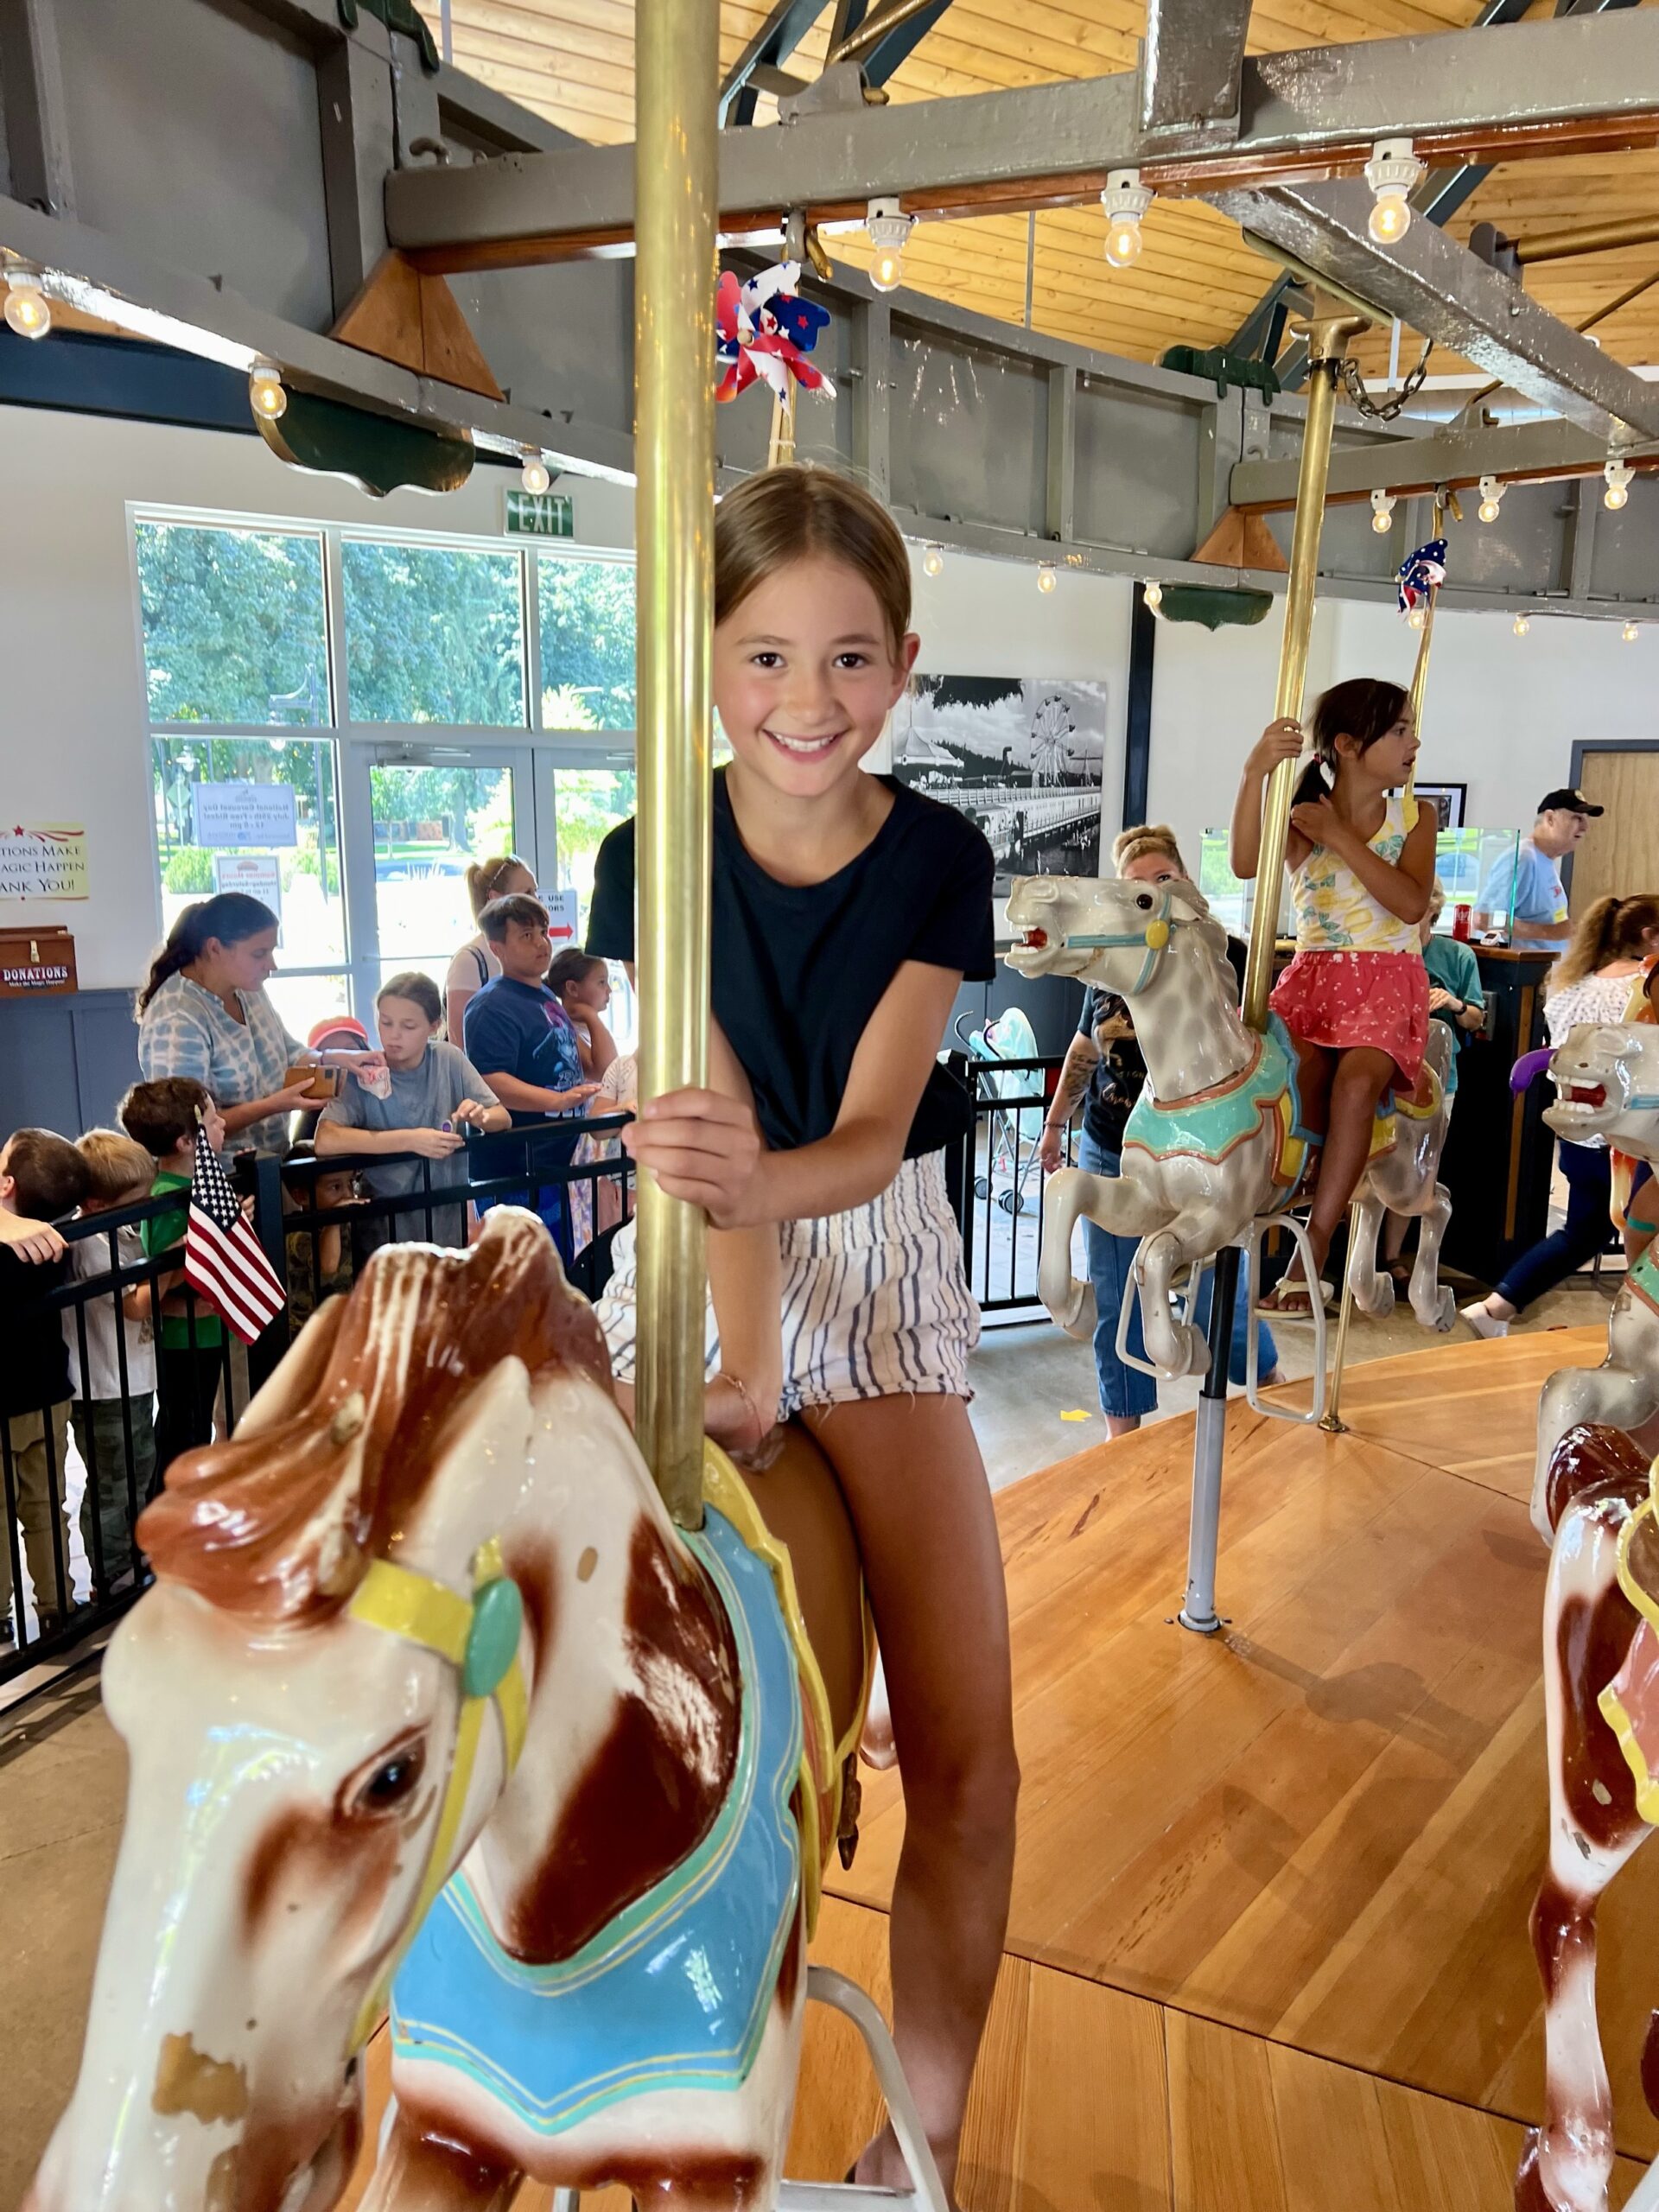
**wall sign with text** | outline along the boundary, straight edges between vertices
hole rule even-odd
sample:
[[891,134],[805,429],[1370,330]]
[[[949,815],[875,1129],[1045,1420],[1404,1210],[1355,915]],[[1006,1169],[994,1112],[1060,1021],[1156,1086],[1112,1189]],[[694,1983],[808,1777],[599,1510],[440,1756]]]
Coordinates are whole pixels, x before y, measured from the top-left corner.
[[0,828],[0,898],[83,900],[89,898],[85,828],[79,824],[52,823],[26,827],[19,825]]
[[249,782],[207,783],[191,785],[196,842],[207,848],[294,848],[297,842],[296,795],[291,785],[265,785]]
[[277,948],[281,949],[282,887],[280,861],[277,854],[214,851],[213,861],[216,893],[238,892],[258,899],[276,915],[278,921]]
[[574,536],[573,501],[569,495],[554,493],[533,494],[517,488],[505,491],[505,534],[569,539]]

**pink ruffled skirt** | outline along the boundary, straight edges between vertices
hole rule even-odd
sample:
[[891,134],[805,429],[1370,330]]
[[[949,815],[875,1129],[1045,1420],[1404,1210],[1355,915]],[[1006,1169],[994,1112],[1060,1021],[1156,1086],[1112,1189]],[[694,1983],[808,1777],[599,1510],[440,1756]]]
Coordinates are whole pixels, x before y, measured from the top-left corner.
[[1402,951],[1300,950],[1273,990],[1270,1002],[1293,1035],[1305,1042],[1333,1050],[1370,1046],[1393,1057],[1400,1073],[1396,1088],[1410,1092],[1417,1084],[1429,1032],[1427,973],[1420,953]]

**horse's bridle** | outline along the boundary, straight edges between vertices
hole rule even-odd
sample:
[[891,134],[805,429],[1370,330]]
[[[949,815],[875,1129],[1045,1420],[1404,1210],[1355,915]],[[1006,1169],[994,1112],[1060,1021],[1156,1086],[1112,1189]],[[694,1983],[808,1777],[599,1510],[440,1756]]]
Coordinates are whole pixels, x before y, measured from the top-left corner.
[[1145,948],[1145,959],[1135,982],[1128,987],[1126,995],[1137,995],[1148,987],[1179,920],[1172,917],[1172,899],[1167,886],[1160,887],[1154,913],[1140,930],[1105,934],[1066,936],[1067,948],[1097,949],[1122,949],[1140,944]]
[[360,2008],[350,2047],[353,2055],[366,2044],[384,2011],[397,1966],[451,1872],[450,1861],[469,1794],[486,1707],[493,1702],[500,1721],[505,1770],[511,1776],[522,1751],[527,1723],[527,1695],[520,1653],[524,1605],[518,1585],[506,1573],[498,1538],[480,1546],[473,1560],[474,1596],[468,1601],[440,1580],[379,1558],[372,1561],[347,1607],[351,1617],[437,1654],[459,1672],[461,1696],[447,1786],[413,1912],[400,1942]]

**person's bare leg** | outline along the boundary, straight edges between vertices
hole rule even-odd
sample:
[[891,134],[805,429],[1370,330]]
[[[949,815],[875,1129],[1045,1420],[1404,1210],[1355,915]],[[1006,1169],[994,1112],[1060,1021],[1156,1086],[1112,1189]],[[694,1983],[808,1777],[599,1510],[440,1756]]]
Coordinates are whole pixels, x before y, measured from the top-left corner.
[[1308,1222],[1308,1236],[1317,1265],[1322,1269],[1336,1230],[1343,1218],[1369,1157],[1376,1104],[1395,1072],[1395,1064],[1389,1054],[1371,1047],[1354,1047],[1342,1052],[1332,1083],[1329,1122],[1319,1182]]
[[[907,1821],[889,1920],[895,2044],[948,2190],[953,2186],[965,2104],[1003,1947],[1012,1873],[1019,1776],[1014,1743],[1007,1599],[998,1534],[988,1485],[964,1403],[953,1396],[927,1395],[863,1401],[807,1414],[809,1425],[836,1468],[855,1524],[884,1663]],[[904,2187],[906,2168],[889,2131],[864,2152],[857,2177],[870,2186]]]
[[1142,1416],[1137,1414],[1123,1415],[1107,1414],[1103,1415],[1109,1440],[1137,1431],[1141,1424]]
[[1390,1265],[1400,1257],[1409,1224],[1409,1217],[1390,1211],[1384,1214],[1382,1241],[1382,1255],[1385,1264]]

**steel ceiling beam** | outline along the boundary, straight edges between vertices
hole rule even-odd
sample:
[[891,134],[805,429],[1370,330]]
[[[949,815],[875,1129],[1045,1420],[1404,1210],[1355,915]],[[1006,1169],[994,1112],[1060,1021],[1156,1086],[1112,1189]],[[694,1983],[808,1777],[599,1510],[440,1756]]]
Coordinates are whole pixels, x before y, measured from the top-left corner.
[[[1374,489],[1405,497],[1430,493],[1440,485],[1457,488],[1476,485],[1484,474],[1506,482],[1599,475],[1607,451],[1605,442],[1568,422],[1552,418],[1506,426],[1447,428],[1426,435],[1397,434],[1369,444],[1338,447],[1332,454],[1327,501],[1333,504],[1364,500]],[[1299,462],[1294,454],[1285,459],[1243,459],[1234,465],[1227,482],[1230,505],[1252,512],[1289,512],[1295,504]],[[1659,467],[1659,451],[1648,455],[1632,448],[1630,458],[1637,467]]]
[[1394,316],[1601,439],[1659,435],[1659,388],[1644,381],[1535,302],[1516,284],[1432,226],[1414,223],[1402,239],[1385,247],[1372,240],[1367,229],[1374,197],[1363,181],[1344,180],[1216,195],[1216,203],[1251,236],[1291,257],[1300,268],[1376,311],[1382,321]]
[[721,127],[747,126],[753,122],[760,87],[753,82],[757,70],[779,70],[807,36],[829,0],[779,0],[728,73],[720,89],[718,115]]
[[[1115,167],[1140,166],[1144,181],[1172,194],[1198,194],[1340,174],[1361,168],[1379,137],[1410,135],[1425,159],[1505,158],[1659,143],[1659,10],[1637,8],[1603,19],[1567,18],[1515,26],[1502,40],[1473,30],[1248,57],[1241,67],[1239,134],[1218,145],[1201,132],[1149,133],[1142,128],[1138,73],[887,106],[810,107],[785,103],[777,130],[722,134],[720,188],[722,232],[730,238],[774,238],[781,209],[801,207],[814,222],[860,219],[873,191],[899,196],[912,213],[960,216],[1087,203]],[[510,156],[470,167],[399,171],[387,181],[388,234],[428,272],[537,264],[632,247],[634,218],[632,146]]]
[[1236,135],[1244,50],[1251,0],[1149,0],[1141,74],[1141,128],[1148,134],[1204,130],[1230,137]]

